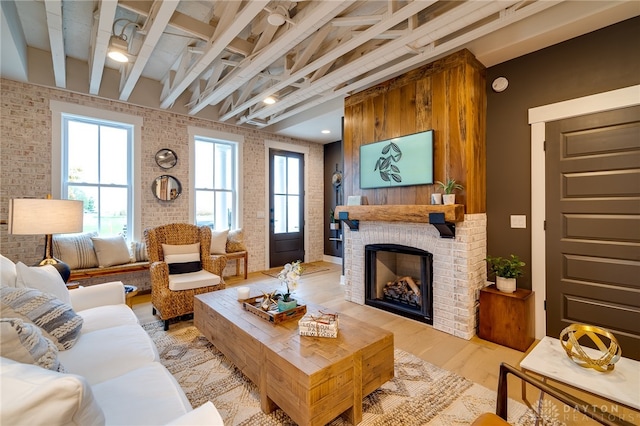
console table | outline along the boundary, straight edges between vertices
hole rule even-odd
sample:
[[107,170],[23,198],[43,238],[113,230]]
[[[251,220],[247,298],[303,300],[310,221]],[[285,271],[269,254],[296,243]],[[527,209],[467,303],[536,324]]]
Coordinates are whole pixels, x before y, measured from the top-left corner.
[[[532,372],[542,376],[543,380],[551,380],[568,385],[574,388],[602,398],[610,402],[621,405],[634,410],[640,410],[640,362],[623,357],[616,363],[613,371],[604,373],[592,369],[579,366],[567,356],[558,339],[546,336],[533,349],[520,363],[520,367],[527,372]],[[584,348],[587,353],[595,354],[599,351],[588,348]]]

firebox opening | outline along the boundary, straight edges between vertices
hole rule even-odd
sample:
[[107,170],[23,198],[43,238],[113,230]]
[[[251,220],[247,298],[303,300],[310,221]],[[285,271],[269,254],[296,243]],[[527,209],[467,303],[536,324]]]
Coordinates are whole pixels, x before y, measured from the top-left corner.
[[365,304],[372,306],[429,324],[433,323],[432,274],[433,255],[426,251],[411,247],[392,244],[374,244],[365,246]]

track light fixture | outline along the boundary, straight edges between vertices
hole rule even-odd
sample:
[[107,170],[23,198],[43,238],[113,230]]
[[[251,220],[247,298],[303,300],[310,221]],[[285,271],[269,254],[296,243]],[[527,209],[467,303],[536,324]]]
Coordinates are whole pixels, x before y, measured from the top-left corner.
[[[112,28],[112,34],[110,38],[107,56],[116,61],[121,63],[125,63],[129,61],[128,44],[128,39],[124,32],[128,26],[133,26],[136,28],[140,28],[139,24],[136,23],[125,18],[121,18],[114,21]],[[123,21],[127,21],[122,27],[120,33],[116,35],[115,28],[117,23]]]

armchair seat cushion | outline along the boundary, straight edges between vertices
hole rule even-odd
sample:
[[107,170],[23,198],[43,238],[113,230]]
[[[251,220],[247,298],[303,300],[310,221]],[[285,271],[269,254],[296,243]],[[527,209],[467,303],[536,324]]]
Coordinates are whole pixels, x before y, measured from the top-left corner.
[[201,271],[181,274],[173,274],[169,275],[169,290],[176,291],[188,290],[211,286],[219,284],[221,280],[220,276],[214,274],[205,270],[199,270]]

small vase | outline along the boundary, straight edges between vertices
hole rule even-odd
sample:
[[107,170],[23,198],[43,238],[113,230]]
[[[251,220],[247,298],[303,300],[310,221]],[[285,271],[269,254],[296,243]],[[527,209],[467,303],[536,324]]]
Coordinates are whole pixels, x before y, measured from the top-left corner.
[[283,301],[282,299],[278,299],[277,304],[278,310],[279,312],[283,312],[288,310],[293,309],[297,306],[297,301],[293,299],[291,299],[288,301]]
[[339,228],[339,222],[330,222],[330,229],[333,230],[338,230]]
[[432,193],[431,196],[431,204],[434,205],[438,205],[442,204],[442,194],[440,193]]

